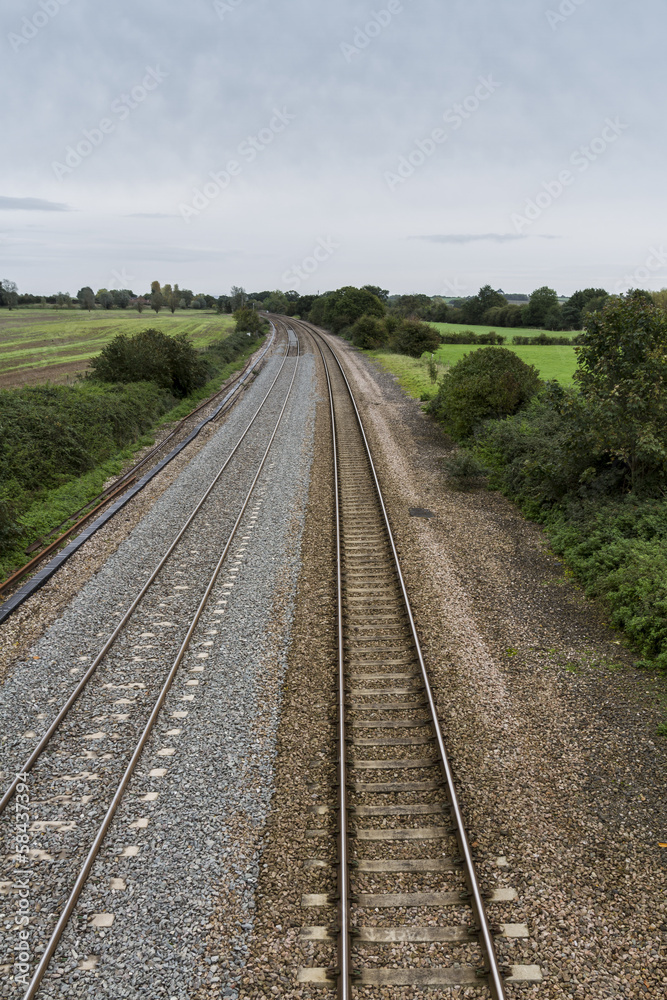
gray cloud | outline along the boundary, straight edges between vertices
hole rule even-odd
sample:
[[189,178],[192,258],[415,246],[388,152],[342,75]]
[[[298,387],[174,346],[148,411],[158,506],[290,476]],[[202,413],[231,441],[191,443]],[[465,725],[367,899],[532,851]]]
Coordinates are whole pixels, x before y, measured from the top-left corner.
[[0,210],[46,211],[55,212],[68,212],[73,210],[69,206],[64,203],[54,202],[39,198],[0,196]]
[[[387,1],[244,0],[231,4],[200,0],[184,14],[181,0],[152,3],[117,0],[112,5],[70,2],[37,28],[26,24],[40,5],[4,0],[0,87],[13,98],[3,124],[3,208],[13,210],[27,237],[30,229],[17,209],[42,210],[39,246],[27,239],[16,258],[10,245],[0,244],[0,268],[27,290],[107,286],[110,272],[130,260],[142,280],[162,279],[220,294],[234,284],[264,288],[281,287],[283,274],[309,256],[320,238],[333,238],[341,246],[299,290],[369,283],[396,290],[436,293],[453,279],[473,291],[485,283],[527,291],[547,283],[564,293],[594,281],[607,286],[643,265],[653,246],[665,243],[667,131],[656,126],[663,118],[665,0],[574,4],[572,14],[552,25],[546,11],[563,6],[526,0],[451,0],[444,15],[442,0],[403,0],[401,12],[386,20]],[[267,134],[276,108],[295,117],[282,132]],[[601,141],[608,118],[629,125],[612,142]],[[204,206],[186,226],[178,206],[195,202]],[[496,81],[489,99],[475,102],[481,78]],[[512,217],[529,215],[531,228],[515,229]],[[212,175],[230,179],[216,195]],[[569,170],[575,179],[564,187],[557,179]],[[212,249],[195,260],[193,246]],[[110,236],[109,248],[99,246],[100,234]],[[390,190],[387,173],[401,178]]]

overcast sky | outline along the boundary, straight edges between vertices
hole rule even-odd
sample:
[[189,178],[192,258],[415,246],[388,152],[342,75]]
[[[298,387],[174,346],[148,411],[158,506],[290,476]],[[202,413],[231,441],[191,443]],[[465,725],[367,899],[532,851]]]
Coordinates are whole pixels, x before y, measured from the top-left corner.
[[0,73],[3,115],[0,193],[0,274],[33,293],[75,292],[83,285],[145,291],[153,279],[219,295],[238,283],[249,289],[298,288],[302,293],[373,282],[399,293],[471,294],[487,282],[508,292],[527,292],[547,283],[564,295],[585,286],[667,287],[665,76],[664,41],[667,15],[663,0],[480,0],[188,0],[112,0],[2,0]]

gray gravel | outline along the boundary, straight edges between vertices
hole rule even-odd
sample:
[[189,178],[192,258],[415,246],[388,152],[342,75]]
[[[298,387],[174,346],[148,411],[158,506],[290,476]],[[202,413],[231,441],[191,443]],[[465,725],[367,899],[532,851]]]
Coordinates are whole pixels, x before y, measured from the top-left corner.
[[[201,961],[215,901],[227,896],[237,921],[231,928],[230,952],[237,960],[221,985],[222,995],[232,996],[252,918],[259,837],[271,795],[275,729],[299,562],[299,547],[312,450],[315,397],[312,355],[302,357],[285,423],[179,674],[40,995],[188,997],[203,976],[216,980],[216,965]],[[178,549],[168,572],[162,574],[133,623],[100,668],[92,685],[31,777],[31,848],[44,851],[50,860],[34,860],[30,902],[33,949],[53,924],[99,818],[184,632],[186,619],[198,602],[256,462],[239,462]],[[156,562],[154,553],[167,543],[230,450],[255,403],[266,390],[281,361],[273,357],[229,419],[62,616],[9,675],[0,692],[0,726],[3,732],[2,769],[11,776],[37,740],[24,734],[41,732],[120,614]],[[17,896],[0,885],[5,959],[11,964],[16,939]],[[257,457],[265,448],[268,430],[285,398],[282,390],[248,438],[244,453]],[[13,851],[9,814],[1,822],[6,859]],[[113,915],[112,927],[93,927],[95,914]],[[5,982],[0,997],[20,996],[19,985]],[[66,825],[42,829],[34,825],[45,820]]]

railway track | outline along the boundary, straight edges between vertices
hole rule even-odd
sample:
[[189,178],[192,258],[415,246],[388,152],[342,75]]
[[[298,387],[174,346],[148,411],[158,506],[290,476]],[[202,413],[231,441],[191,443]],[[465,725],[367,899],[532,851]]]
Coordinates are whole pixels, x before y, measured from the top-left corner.
[[[366,996],[377,996],[377,989],[424,988],[479,987],[495,1000],[506,997],[505,984],[540,981],[538,966],[499,967],[494,937],[527,938],[526,925],[499,922],[516,896],[515,889],[499,888],[485,894],[480,887],[435,703],[377,474],[352,390],[329,340],[305,324],[292,322],[293,329],[315,341],[324,366],[328,388],[333,438],[336,515],[336,566],[338,610],[337,733],[334,786],[337,796],[311,808],[315,825],[308,833],[312,843],[323,846],[337,839],[338,890],[303,896],[302,904],[312,921],[300,934],[324,964],[300,970],[300,984],[333,988],[345,1000],[362,990]],[[329,869],[326,853],[307,860],[307,867]],[[326,920],[335,908],[337,921]],[[495,915],[492,927],[486,907]]]
[[[235,403],[239,392],[247,383],[250,377],[257,374],[275,339],[275,326],[267,343],[254,359],[249,359],[242,371],[212,396],[205,400],[177,424],[170,433],[117,481],[28,548],[25,553],[37,552],[32,558],[0,584],[0,598],[8,598],[0,606],[0,624],[16,610],[24,600],[42,586],[78,548],[113,516],[196,437],[206,425],[217,419]],[[19,590],[14,590],[24,578],[39,568],[46,558],[55,553],[59,554]],[[159,461],[159,456],[165,452],[169,444],[184,434],[185,438]],[[151,471],[141,477],[142,470],[156,460],[158,464]],[[67,540],[83,532],[80,537],[60,552]],[[197,418],[212,407],[212,412],[197,423]],[[97,519],[91,527],[84,528],[97,514]]]
[[[258,485],[290,400],[299,364],[299,342],[295,336],[285,339],[283,359],[279,369],[249,423],[183,525],[129,604],[95,656],[73,657],[70,675],[84,674],[43,725],[45,732],[18,767],[0,802],[2,841],[13,844],[14,879],[0,884],[0,894],[19,899],[27,892],[39,903],[38,914],[32,913],[30,953],[41,955],[36,963],[16,961],[22,973],[6,996],[35,998],[96,864],[100,851],[140,762],[151,752],[165,765],[176,751],[171,747],[158,749],[157,728],[162,727],[172,743],[185,726],[191,702],[196,698],[215,628],[238,574],[263,501]],[[195,555],[199,574],[198,587],[182,586],[183,568]],[[150,769],[147,776],[162,777],[167,768]],[[5,953],[18,952],[10,933]],[[142,801],[155,801],[159,793],[149,791]]]

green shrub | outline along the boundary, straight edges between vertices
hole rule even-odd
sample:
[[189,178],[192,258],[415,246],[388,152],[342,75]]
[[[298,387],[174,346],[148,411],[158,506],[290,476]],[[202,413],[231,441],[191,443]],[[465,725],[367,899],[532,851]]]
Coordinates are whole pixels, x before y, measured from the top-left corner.
[[525,407],[538,391],[541,384],[537,369],[521,360],[514,352],[502,347],[486,347],[466,355],[443,376],[437,393],[429,407],[429,412],[442,422],[449,433],[458,440],[466,438],[486,419],[508,416]]
[[383,347],[388,341],[388,332],[386,326],[382,319],[371,315],[363,315],[349,329],[349,338],[353,344],[363,350],[374,350]]
[[209,367],[191,343],[187,342],[186,333],[171,337],[154,328],[149,328],[132,336],[122,334],[114,338],[90,363],[90,379],[107,383],[153,382],[180,399],[207,382]]
[[391,340],[391,346],[399,353],[418,358],[425,352],[433,352],[441,345],[441,338],[437,330],[428,324],[415,320],[406,319],[401,321],[393,333]]

